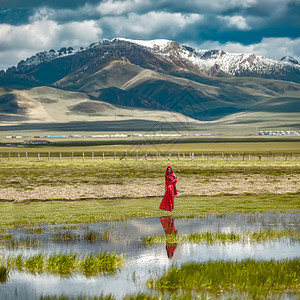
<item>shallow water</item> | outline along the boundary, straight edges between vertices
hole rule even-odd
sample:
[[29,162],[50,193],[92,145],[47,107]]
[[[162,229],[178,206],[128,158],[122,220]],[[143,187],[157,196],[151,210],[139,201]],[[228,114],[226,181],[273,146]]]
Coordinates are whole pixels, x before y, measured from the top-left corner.
[[[20,254],[31,255],[42,251],[46,254],[63,253],[75,253],[84,254],[93,253],[97,254],[100,250],[125,254],[125,264],[121,270],[112,275],[104,275],[88,278],[82,275],[75,274],[70,277],[62,277],[51,275],[33,275],[25,272],[11,271],[7,282],[0,285],[0,299],[39,299],[41,295],[56,295],[77,296],[81,295],[96,296],[112,294],[119,299],[126,295],[140,292],[153,293],[145,284],[147,280],[164,272],[173,264],[178,265],[189,262],[204,262],[210,260],[240,260],[250,258],[259,260],[282,259],[300,257],[300,243],[286,239],[262,243],[255,243],[199,244],[166,245],[162,244],[146,245],[142,243],[142,239],[147,236],[158,235],[164,235],[165,231],[159,218],[145,218],[114,222],[87,224],[80,224],[70,228],[63,226],[44,226],[41,234],[28,233],[26,229],[19,229],[12,232],[17,239],[29,237],[38,239],[41,243],[40,247],[28,249],[15,249],[0,248],[0,255]],[[300,213],[262,213],[238,215],[209,215],[202,218],[188,219],[173,219],[172,224],[179,235],[200,232],[212,231],[231,232],[257,231],[263,229],[289,229],[300,230]],[[81,236],[87,232],[102,233],[108,238],[91,243],[84,240],[67,242],[52,240],[54,236],[66,231]]]

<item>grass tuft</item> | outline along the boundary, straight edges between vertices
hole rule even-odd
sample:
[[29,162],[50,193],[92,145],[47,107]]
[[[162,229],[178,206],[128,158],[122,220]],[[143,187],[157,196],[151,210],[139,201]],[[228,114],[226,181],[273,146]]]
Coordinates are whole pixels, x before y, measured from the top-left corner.
[[158,279],[153,279],[148,282],[148,286],[162,292],[178,293],[178,291],[188,292],[195,291],[200,293],[205,292],[216,295],[233,292],[242,294],[245,293],[250,295],[252,299],[259,299],[271,296],[275,294],[282,294],[288,292],[299,294],[300,282],[300,259],[277,261],[272,260],[270,261],[260,262],[249,259],[238,262],[210,261],[206,263],[191,263],[184,265],[179,268],[174,266],[164,275]]
[[6,268],[27,271],[33,274],[46,272],[51,274],[63,276],[68,276],[75,272],[81,273],[88,277],[107,273],[114,273],[116,270],[121,268],[124,262],[124,258],[123,255],[118,255],[112,252],[111,253],[105,252],[99,252],[98,256],[91,254],[84,256],[80,256],[76,254],[70,254],[66,255],[62,254],[57,254],[47,257],[41,253],[32,256],[26,259],[21,253],[17,256],[9,256],[7,259]]
[[9,274],[8,269],[4,266],[0,266],[0,283],[4,283],[8,280],[8,276]]
[[251,242],[256,242],[260,243],[265,241],[278,240],[282,238],[288,238],[294,241],[300,241],[300,232],[295,230],[280,230],[266,229],[255,232],[245,232],[240,234],[233,232],[228,233],[218,232],[208,232],[194,233],[186,235],[168,235],[148,236],[143,239],[143,243],[147,244],[164,243],[162,242],[171,243],[207,243],[211,244],[218,243]]

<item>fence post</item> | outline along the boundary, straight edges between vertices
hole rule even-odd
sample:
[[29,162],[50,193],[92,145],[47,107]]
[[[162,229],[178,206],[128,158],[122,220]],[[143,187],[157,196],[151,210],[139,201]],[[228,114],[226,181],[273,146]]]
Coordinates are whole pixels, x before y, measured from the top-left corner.
[[40,161],[40,153],[38,151],[38,161]]
[[183,161],[185,158],[185,153],[183,153]]
[[194,161],[194,152],[192,152],[192,161]]
[[114,152],[114,161],[116,158],[116,152]]
[[127,160],[127,150],[125,153],[125,160]]
[[59,156],[59,160],[63,159],[62,158],[62,154],[60,152]]
[[102,155],[102,160],[104,160],[105,154],[104,156],[104,151]]
[[147,160],[147,152],[145,155],[145,160]]
[[18,153],[18,161],[20,161],[20,153]]
[[92,152],[92,160],[94,160],[94,152]]

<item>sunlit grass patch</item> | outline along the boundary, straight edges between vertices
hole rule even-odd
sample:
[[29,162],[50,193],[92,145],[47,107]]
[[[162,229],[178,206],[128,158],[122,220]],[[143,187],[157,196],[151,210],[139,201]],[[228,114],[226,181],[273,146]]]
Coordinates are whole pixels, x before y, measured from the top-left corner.
[[212,244],[216,243],[253,242],[263,242],[275,240],[278,240],[282,238],[287,238],[296,241],[300,241],[300,232],[295,230],[281,230],[265,229],[260,231],[252,232],[237,233],[233,232],[228,233],[220,232],[206,232],[194,233],[183,235],[168,235],[148,236],[143,239],[143,243],[148,244],[163,243],[161,242],[172,243],[207,243]]
[[238,262],[210,261],[206,263],[191,263],[184,265],[179,268],[174,266],[164,275],[160,278],[149,281],[148,286],[162,292],[167,291],[171,293],[177,293],[179,290],[185,292],[195,291],[198,292],[208,292],[212,294],[221,294],[230,292],[239,293],[245,293],[250,295],[254,299],[260,299],[264,297],[269,297],[274,294],[282,294],[287,292],[291,292],[299,295],[300,283],[300,259],[277,261],[266,261],[262,262],[249,259],[247,260]]
[[40,273],[46,273],[64,276],[68,276],[74,273],[81,273],[88,277],[107,273],[114,273],[117,269],[121,268],[124,262],[124,258],[122,254],[120,255],[113,253],[103,252],[99,252],[98,255],[90,254],[81,256],[75,253],[71,254],[55,254],[48,257],[42,253],[37,254],[30,257],[25,257],[21,254],[14,256],[10,256],[7,258],[6,267],[9,269],[15,269],[29,272],[33,274]]

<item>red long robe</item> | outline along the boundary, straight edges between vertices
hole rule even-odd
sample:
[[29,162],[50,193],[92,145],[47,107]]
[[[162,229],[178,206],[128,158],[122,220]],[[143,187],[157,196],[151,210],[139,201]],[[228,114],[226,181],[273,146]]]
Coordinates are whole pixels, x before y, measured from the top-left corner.
[[[165,193],[159,207],[161,209],[170,211],[174,210],[174,200],[176,194],[177,196],[177,192],[176,185],[177,181],[174,173],[172,167],[168,166],[166,170],[165,177]],[[168,171],[168,168],[171,168],[171,175]]]

